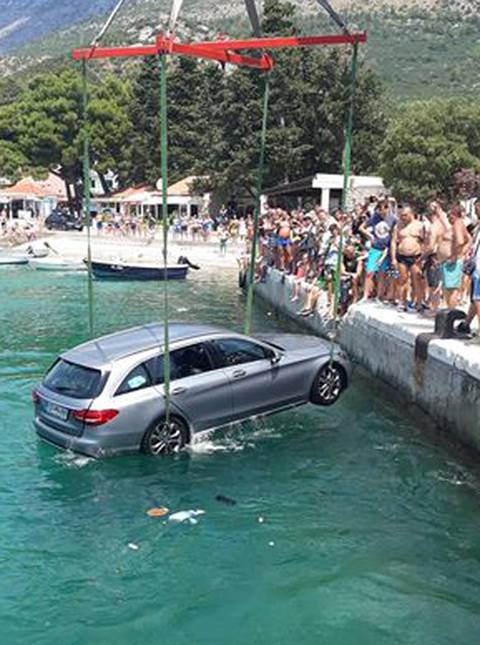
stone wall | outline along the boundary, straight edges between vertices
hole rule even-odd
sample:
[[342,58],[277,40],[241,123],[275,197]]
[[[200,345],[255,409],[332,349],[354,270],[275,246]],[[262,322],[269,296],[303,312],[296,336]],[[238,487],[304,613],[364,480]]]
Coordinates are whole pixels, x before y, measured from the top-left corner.
[[[363,302],[352,307],[340,325],[338,340],[354,361],[359,363],[371,373],[397,389],[402,395],[422,408],[441,427],[466,444],[480,450],[480,344],[476,341],[446,340],[434,340],[429,343],[427,360],[423,361],[415,358],[415,342],[418,334],[433,331],[433,321],[418,315],[398,312],[392,307],[372,302]],[[297,313],[303,306],[304,299],[291,303],[292,283],[291,278],[283,278],[278,271],[270,271],[266,282],[256,285],[256,294],[268,302],[278,311],[294,319],[307,329],[326,338],[332,330],[332,322],[317,313],[307,318],[299,317]]]

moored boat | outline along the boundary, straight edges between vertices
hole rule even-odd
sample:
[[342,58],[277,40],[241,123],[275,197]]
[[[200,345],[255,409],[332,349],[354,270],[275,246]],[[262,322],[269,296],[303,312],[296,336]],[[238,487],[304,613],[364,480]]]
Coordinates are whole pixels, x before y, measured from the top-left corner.
[[18,265],[27,264],[29,260],[28,256],[26,254],[12,253],[0,253],[0,266],[13,265]]
[[52,271],[71,272],[86,271],[86,265],[82,262],[69,261],[59,257],[48,257],[46,258],[33,258],[29,259],[29,266],[32,268],[37,270]]
[[189,266],[185,264],[174,264],[167,266],[166,271],[163,266],[156,264],[138,264],[124,262],[92,261],[92,270],[93,274],[96,279],[133,280],[150,280],[154,281],[173,280],[184,280],[187,276],[189,270]]

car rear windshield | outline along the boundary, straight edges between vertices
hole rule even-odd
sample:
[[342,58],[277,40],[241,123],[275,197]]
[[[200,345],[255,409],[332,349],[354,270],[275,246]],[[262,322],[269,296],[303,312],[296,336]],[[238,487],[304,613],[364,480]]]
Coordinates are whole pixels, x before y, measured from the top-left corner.
[[102,377],[101,371],[89,368],[60,359],[54,365],[47,374],[43,381],[43,385],[54,392],[60,393],[73,398],[86,399],[94,398],[100,394]]

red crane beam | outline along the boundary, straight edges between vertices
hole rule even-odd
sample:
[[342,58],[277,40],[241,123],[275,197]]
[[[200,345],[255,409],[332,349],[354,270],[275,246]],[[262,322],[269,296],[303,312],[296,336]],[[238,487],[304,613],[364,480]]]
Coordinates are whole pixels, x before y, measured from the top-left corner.
[[272,66],[271,58],[266,55],[257,58],[227,51],[222,49],[217,50],[200,45],[192,45],[177,43],[166,38],[160,37],[155,45],[118,47],[92,47],[75,50],[72,54],[74,60],[104,59],[122,57],[137,57],[154,56],[165,52],[173,54],[218,61],[218,62],[250,67],[262,70],[269,70]]
[[100,59],[121,57],[152,56],[164,53],[175,54],[205,59],[263,70],[270,70],[273,65],[273,60],[269,55],[264,53],[260,58],[234,52],[257,49],[264,50],[312,46],[366,43],[366,32],[356,32],[351,34],[339,34],[319,36],[261,38],[238,40],[222,40],[191,44],[179,43],[171,38],[159,35],[154,45],[115,47],[92,47],[75,50],[72,55],[74,60]]
[[241,66],[246,66],[263,70],[269,70],[273,65],[272,60],[269,56],[265,54],[260,57],[256,57],[234,53],[227,49],[216,49],[205,46],[200,43],[191,45],[172,42],[168,50],[164,46],[165,42],[160,36],[157,41],[157,47],[159,52],[166,51],[169,53],[220,61],[220,62],[229,63]]
[[[310,46],[331,45],[365,43],[367,39],[367,32],[354,32],[350,34],[338,34],[315,36],[301,36],[248,39],[240,40],[223,40],[199,43],[193,43],[192,46],[200,45],[215,50],[228,50],[232,51],[250,49],[274,49],[298,47]],[[164,42],[165,38],[159,37],[158,42]]]
[[146,56],[152,56],[158,53],[156,45],[149,45],[147,46],[108,47],[92,47],[77,49],[72,52],[72,56],[74,60],[85,60],[100,58],[104,58]]

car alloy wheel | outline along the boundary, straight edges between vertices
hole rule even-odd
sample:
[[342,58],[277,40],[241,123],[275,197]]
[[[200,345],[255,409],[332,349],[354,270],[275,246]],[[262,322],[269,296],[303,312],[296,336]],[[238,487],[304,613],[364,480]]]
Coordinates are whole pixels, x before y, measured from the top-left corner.
[[321,371],[317,387],[319,396],[324,402],[335,402],[341,393],[342,387],[342,377],[338,368],[333,365],[326,365]]
[[169,421],[163,420],[156,424],[148,434],[146,447],[148,453],[155,456],[173,454],[179,452],[185,444],[185,428],[182,422],[172,417]]
[[337,401],[345,386],[345,375],[342,367],[337,364],[329,362],[322,367],[317,374],[311,392],[311,402],[317,405],[326,406],[332,405]]

